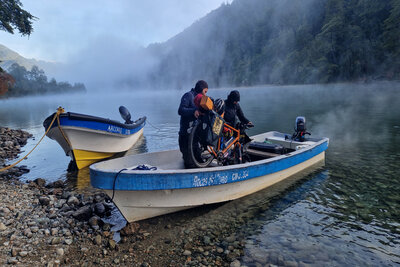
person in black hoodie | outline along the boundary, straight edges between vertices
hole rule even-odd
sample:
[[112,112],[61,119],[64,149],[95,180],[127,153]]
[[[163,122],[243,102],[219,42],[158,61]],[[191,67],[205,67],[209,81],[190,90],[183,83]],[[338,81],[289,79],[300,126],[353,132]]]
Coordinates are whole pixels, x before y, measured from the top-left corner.
[[208,84],[203,80],[199,80],[196,84],[194,88],[184,94],[181,99],[180,105],[177,113],[181,116],[180,121],[179,140],[179,144],[180,150],[183,156],[186,165],[188,154],[188,139],[189,135],[187,131],[188,129],[198,117],[200,115],[200,111],[199,111],[194,103],[194,98],[200,93],[206,95],[208,88]]
[[227,123],[233,127],[236,127],[238,122],[236,118],[237,117],[240,121],[241,123],[246,124],[253,125],[244,115],[244,114],[239,104],[240,98],[240,93],[236,90],[232,90],[229,94],[226,100],[225,101],[225,110],[224,119]]

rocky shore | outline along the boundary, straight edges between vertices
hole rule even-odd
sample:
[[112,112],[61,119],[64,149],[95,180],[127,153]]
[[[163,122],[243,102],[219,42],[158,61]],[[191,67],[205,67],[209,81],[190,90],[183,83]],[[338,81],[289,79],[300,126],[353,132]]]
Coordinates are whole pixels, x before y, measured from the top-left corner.
[[[256,253],[250,257],[242,255],[247,235],[257,228],[254,223],[248,224],[249,219],[268,207],[269,203],[265,193],[261,196],[264,201],[257,200],[258,205],[254,205],[255,194],[239,203],[235,201],[218,205],[202,207],[129,224],[119,231],[121,237],[117,243],[114,236],[115,226],[105,222],[112,212],[118,212],[105,194],[96,190],[84,194],[76,192],[61,180],[47,184],[45,179],[41,178],[28,182],[21,182],[18,177],[29,170],[20,165],[0,174],[0,266],[11,264],[27,266],[142,266],[229,266],[233,267],[248,266],[308,266],[301,262],[286,260],[281,256]],[[0,167],[4,166],[5,160],[16,158],[24,144],[31,135],[23,131],[0,128]],[[270,198],[278,194],[279,188],[271,191]]]

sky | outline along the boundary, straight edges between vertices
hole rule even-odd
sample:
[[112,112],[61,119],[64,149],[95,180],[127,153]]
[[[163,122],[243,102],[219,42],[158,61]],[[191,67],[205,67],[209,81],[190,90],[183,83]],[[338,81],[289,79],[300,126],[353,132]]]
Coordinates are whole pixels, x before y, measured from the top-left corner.
[[0,30],[0,43],[13,50],[25,57],[55,62],[66,62],[78,54],[89,49],[98,42],[104,42],[100,45],[107,45],[107,40],[111,40],[121,42],[125,45],[140,46],[146,46],[151,43],[165,41],[177,34],[211,11],[219,7],[223,3],[231,3],[233,0],[117,0],[113,1],[107,0],[70,0],[66,1],[56,0],[21,0],[23,8],[39,19],[33,22],[34,32],[29,36],[22,37],[17,31],[11,34]]

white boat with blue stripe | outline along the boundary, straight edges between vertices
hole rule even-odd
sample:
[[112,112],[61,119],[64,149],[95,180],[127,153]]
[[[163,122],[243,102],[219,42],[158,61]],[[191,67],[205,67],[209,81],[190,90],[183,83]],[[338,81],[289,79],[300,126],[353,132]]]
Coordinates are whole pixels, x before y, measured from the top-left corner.
[[62,112],[55,113],[46,118],[43,124],[47,131],[47,136],[52,139],[56,140],[63,149],[67,156],[70,156],[75,163],[78,169],[86,167],[93,163],[113,156],[118,153],[124,152],[130,149],[138,140],[143,133],[143,128],[146,122],[146,117],[142,117],[133,122],[130,119],[130,112],[122,105],[119,109],[122,116],[126,123],[121,123],[117,121],[99,117],[71,112],[66,112],[61,108]]
[[[194,207],[201,205],[222,202],[237,199],[268,187],[281,181],[325,159],[325,151],[328,147],[329,138],[308,138],[302,141],[296,141],[286,134],[273,131],[250,137],[253,139],[248,152],[252,161],[247,163],[225,166],[218,166],[214,164],[207,168],[185,169],[180,150],[163,151],[159,152],[131,155],[94,164],[90,168],[91,183],[93,187],[103,189],[112,199],[128,222],[136,221]],[[272,144],[283,148],[284,153],[273,153],[262,150],[262,143]],[[143,165],[147,166],[146,170],[137,167]]]

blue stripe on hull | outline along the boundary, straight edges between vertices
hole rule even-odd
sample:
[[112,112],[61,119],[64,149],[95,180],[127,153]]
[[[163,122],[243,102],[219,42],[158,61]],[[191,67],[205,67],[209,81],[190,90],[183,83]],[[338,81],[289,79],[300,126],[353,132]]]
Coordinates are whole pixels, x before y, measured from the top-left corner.
[[[162,173],[151,171],[147,173],[126,173],[122,172],[119,174],[115,184],[115,190],[156,190],[179,189],[200,187],[218,185],[237,182],[246,180],[278,172],[294,166],[312,158],[317,155],[325,151],[328,147],[328,140],[312,148],[308,149],[301,153],[287,156],[277,160],[243,167],[237,164],[237,168],[225,170],[215,170],[209,171],[205,168],[203,172],[167,173]],[[116,173],[112,172],[106,172],[90,169],[91,185],[96,188],[112,190],[114,180]]]
[[[145,122],[141,125],[133,129],[128,129],[111,124],[93,121],[75,120],[70,119],[67,117],[60,117],[60,125],[63,126],[69,126],[85,128],[96,130],[103,131],[125,135],[131,135],[139,131],[145,126]],[[54,124],[53,126],[54,128],[58,125]]]

